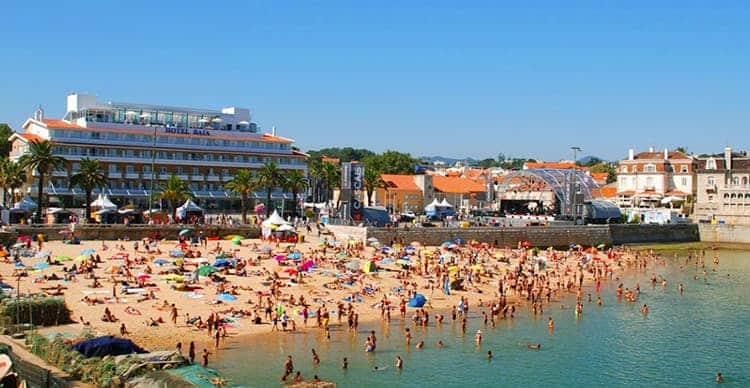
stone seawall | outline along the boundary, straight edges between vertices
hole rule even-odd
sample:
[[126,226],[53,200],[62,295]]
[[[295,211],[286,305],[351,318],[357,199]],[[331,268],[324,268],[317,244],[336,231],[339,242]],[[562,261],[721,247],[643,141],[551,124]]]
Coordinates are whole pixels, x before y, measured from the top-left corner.
[[717,243],[727,243],[750,244],[750,225],[704,224],[699,224],[700,239],[704,242]]
[[[261,229],[257,226],[222,226],[210,225],[197,227],[176,225],[140,225],[136,226],[114,225],[76,225],[74,234],[83,240],[114,240],[123,239],[126,235],[130,240],[142,239],[146,237],[153,237],[157,231],[160,237],[174,240],[178,238],[179,232],[185,228],[189,228],[197,232],[203,230],[207,236],[217,236],[222,237],[232,234],[240,235],[249,238],[259,238]],[[46,240],[61,240],[66,236],[60,232],[70,229],[67,225],[37,225],[26,226],[21,225],[13,227],[11,232],[21,235],[35,236],[40,233],[44,235]]]
[[403,229],[367,228],[367,238],[374,237],[386,245],[391,241],[406,243],[417,241],[426,245],[439,245],[445,241],[452,241],[457,238],[461,238],[467,241],[474,240],[491,244],[500,247],[516,247],[520,241],[528,241],[534,246],[545,246],[566,247],[572,244],[580,244],[586,246],[595,246],[600,244],[613,245],[636,243],[663,242],[690,242],[699,241],[698,226],[694,225],[599,225],[577,226],[520,227],[498,228],[419,228]]

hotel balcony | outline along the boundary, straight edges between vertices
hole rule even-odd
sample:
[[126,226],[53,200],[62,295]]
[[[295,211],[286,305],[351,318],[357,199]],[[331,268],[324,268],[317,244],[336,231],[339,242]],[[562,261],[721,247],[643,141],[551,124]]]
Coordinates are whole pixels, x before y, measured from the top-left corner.
[[68,171],[64,170],[56,170],[52,172],[52,176],[55,177],[65,177],[69,176]]
[[220,176],[216,175],[208,175],[206,178],[207,181],[212,182],[219,182],[220,180]]
[[192,181],[203,181],[205,180],[205,176],[203,175],[191,175],[191,177],[190,177]]
[[111,179],[121,179],[122,177],[122,173],[118,172],[108,172],[107,176]]
[[126,173],[125,176],[126,179],[138,179],[140,178],[140,174],[136,173]]
[[158,174],[158,179],[162,180],[166,180],[170,178],[172,174]]
[[186,174],[177,174],[177,176],[180,180],[187,181],[189,178],[190,177]]

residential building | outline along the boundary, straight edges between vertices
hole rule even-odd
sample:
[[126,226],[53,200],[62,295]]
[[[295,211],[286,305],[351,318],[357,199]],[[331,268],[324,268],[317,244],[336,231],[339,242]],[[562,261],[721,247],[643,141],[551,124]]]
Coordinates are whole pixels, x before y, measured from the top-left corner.
[[697,189],[694,215],[696,220],[702,222],[718,222],[730,224],[750,224],[750,159],[746,152],[733,152],[731,148],[726,147],[723,154],[711,155],[697,158]]
[[616,203],[621,207],[660,207],[666,205],[665,198],[683,203],[695,194],[695,160],[681,151],[670,151],[666,149],[662,152],[654,151],[652,147],[648,152],[643,152],[635,154],[633,150],[629,150],[628,158],[620,161],[617,168],[617,190]]
[[377,188],[375,195],[378,205],[383,206],[391,213],[408,213],[406,212],[420,213],[423,209],[423,194],[422,189],[418,186],[414,175],[382,174],[381,177],[386,184],[388,188]]
[[[44,189],[51,197],[51,202],[70,207],[81,204],[83,197],[81,189],[68,187],[69,177],[79,171],[81,158],[99,159],[109,179],[109,185],[105,191],[115,203],[122,205],[130,203],[147,209],[152,186],[156,195],[162,183],[172,175],[176,175],[188,184],[200,205],[225,209],[236,206],[238,197],[223,188],[239,169],[257,169],[270,162],[274,162],[283,170],[307,170],[306,155],[292,148],[293,140],[272,134],[259,133],[258,125],[252,122],[249,109],[234,107],[213,110],[127,103],[101,102],[94,95],[72,94],[67,97],[67,108],[63,119],[46,119],[41,109],[23,124],[23,132],[11,136],[12,149],[9,158],[16,160],[27,152],[29,142],[36,140],[50,140],[54,142],[54,153],[66,159],[64,169],[53,172]],[[290,195],[277,190],[272,199],[292,199]],[[37,186],[31,178],[28,183],[28,191],[35,195]],[[257,193],[253,198],[265,198],[264,193]],[[32,171],[32,178],[38,173]]]

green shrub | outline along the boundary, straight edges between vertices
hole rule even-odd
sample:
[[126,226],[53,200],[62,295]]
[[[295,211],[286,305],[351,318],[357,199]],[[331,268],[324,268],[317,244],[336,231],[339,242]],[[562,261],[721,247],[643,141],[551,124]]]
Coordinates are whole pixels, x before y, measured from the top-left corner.
[[25,297],[20,299],[12,298],[3,299],[0,309],[0,316],[4,322],[14,322],[18,319],[18,323],[25,324],[32,324],[38,326],[54,326],[64,324],[71,323],[71,312],[63,299],[51,297]]

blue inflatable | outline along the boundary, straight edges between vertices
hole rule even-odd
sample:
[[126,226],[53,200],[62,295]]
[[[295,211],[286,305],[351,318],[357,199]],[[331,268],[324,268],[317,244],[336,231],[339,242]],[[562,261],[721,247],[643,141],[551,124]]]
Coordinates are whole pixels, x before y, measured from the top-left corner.
[[424,306],[426,302],[426,299],[424,295],[420,294],[416,294],[414,298],[411,299],[408,303],[408,307],[420,308]]

